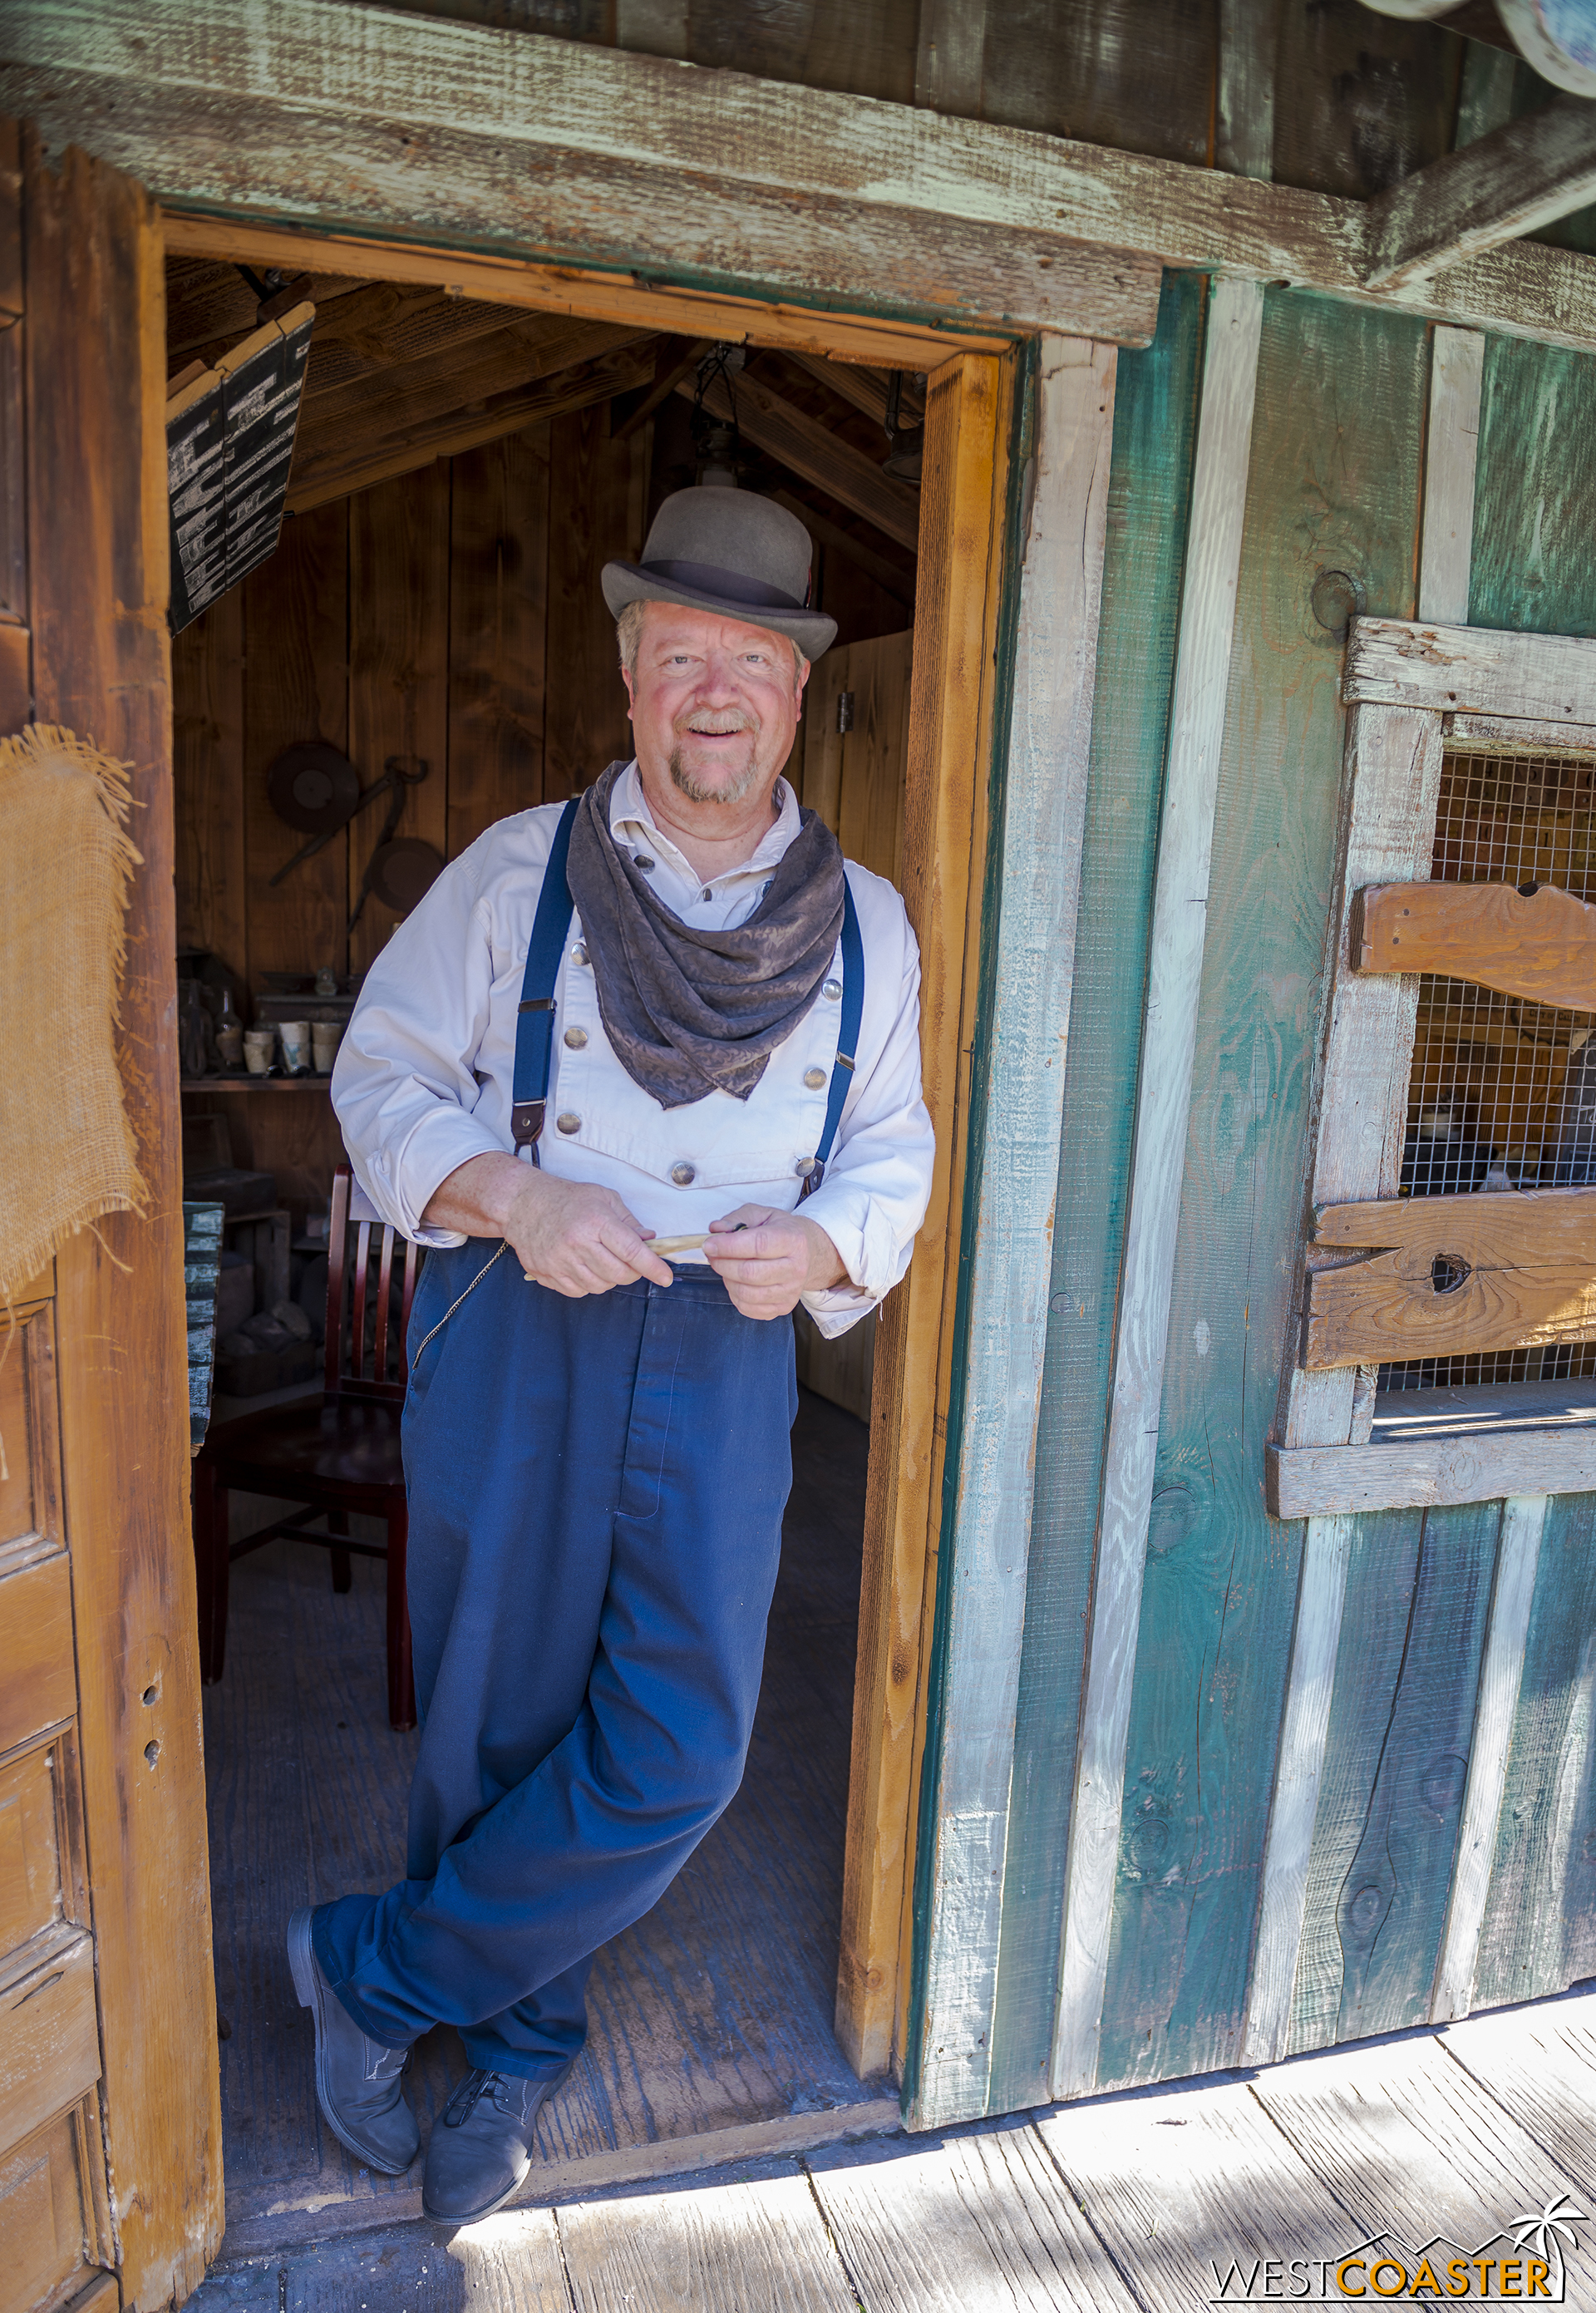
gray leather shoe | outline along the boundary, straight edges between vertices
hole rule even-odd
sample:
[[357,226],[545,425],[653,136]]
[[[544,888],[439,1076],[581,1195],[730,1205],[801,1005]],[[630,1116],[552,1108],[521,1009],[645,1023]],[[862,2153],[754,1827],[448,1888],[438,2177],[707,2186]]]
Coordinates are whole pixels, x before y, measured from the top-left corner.
[[423,2193],[424,2214],[435,2219],[464,2223],[487,2215],[510,2196],[530,2168],[531,2140],[540,2108],[568,2076],[573,2065],[569,2063],[550,2077],[531,2079],[478,2069],[470,2071],[460,2084],[433,2129],[428,2146]]
[[402,2075],[408,2058],[408,2047],[389,2048],[367,2037],[342,2005],[320,1970],[311,1945],[311,1906],[293,1913],[287,1932],[288,1956],[300,2005],[312,2011],[315,2032],[315,2073],[318,2099],[329,2124],[344,2145],[362,2161],[385,2174],[399,2176],[410,2168],[420,2148],[419,2130],[402,2093]]

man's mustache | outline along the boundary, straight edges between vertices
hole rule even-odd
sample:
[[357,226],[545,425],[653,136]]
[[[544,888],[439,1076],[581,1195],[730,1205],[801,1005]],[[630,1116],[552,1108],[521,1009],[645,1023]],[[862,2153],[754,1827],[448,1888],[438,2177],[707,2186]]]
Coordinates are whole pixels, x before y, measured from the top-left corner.
[[691,734],[705,735],[724,735],[743,730],[758,734],[761,726],[758,717],[745,710],[729,709],[686,714],[677,718],[673,727],[678,738]]

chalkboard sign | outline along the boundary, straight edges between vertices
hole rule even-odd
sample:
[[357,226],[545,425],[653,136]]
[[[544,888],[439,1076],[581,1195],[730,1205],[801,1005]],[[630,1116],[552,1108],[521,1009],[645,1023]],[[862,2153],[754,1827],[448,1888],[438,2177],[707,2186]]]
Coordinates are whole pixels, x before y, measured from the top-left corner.
[[272,554],[277,544],[314,318],[314,305],[303,303],[261,328],[182,388],[167,404],[167,431],[171,545],[170,629],[176,634]]

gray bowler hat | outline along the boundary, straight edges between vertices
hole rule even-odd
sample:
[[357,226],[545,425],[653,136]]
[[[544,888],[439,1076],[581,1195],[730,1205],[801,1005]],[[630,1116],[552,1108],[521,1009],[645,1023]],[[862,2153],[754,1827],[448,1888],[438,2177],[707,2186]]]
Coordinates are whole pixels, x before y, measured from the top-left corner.
[[829,648],[837,631],[836,620],[808,607],[812,549],[809,534],[801,522],[781,506],[751,492],[721,486],[698,486],[676,492],[663,501],[647,536],[641,563],[609,561],[601,573],[604,599],[614,616],[635,601],[661,601],[718,613],[790,637],[811,662]]

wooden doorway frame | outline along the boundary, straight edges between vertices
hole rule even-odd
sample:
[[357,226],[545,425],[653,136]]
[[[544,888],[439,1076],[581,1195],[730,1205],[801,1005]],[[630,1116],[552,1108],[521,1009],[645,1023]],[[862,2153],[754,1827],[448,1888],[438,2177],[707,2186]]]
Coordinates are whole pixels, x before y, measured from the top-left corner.
[[474,298],[927,372],[926,453],[921,508],[902,875],[904,899],[921,948],[924,1092],[938,1140],[932,1200],[908,1279],[885,1305],[876,1353],[836,2023],[840,2045],[862,2078],[901,2062],[907,2043],[914,1849],[958,1267],[953,1256],[961,1210],[987,830],[987,816],[1016,367],[1022,340],[661,287],[618,277],[426,247],[167,212],[162,220],[170,252],[439,286]]

